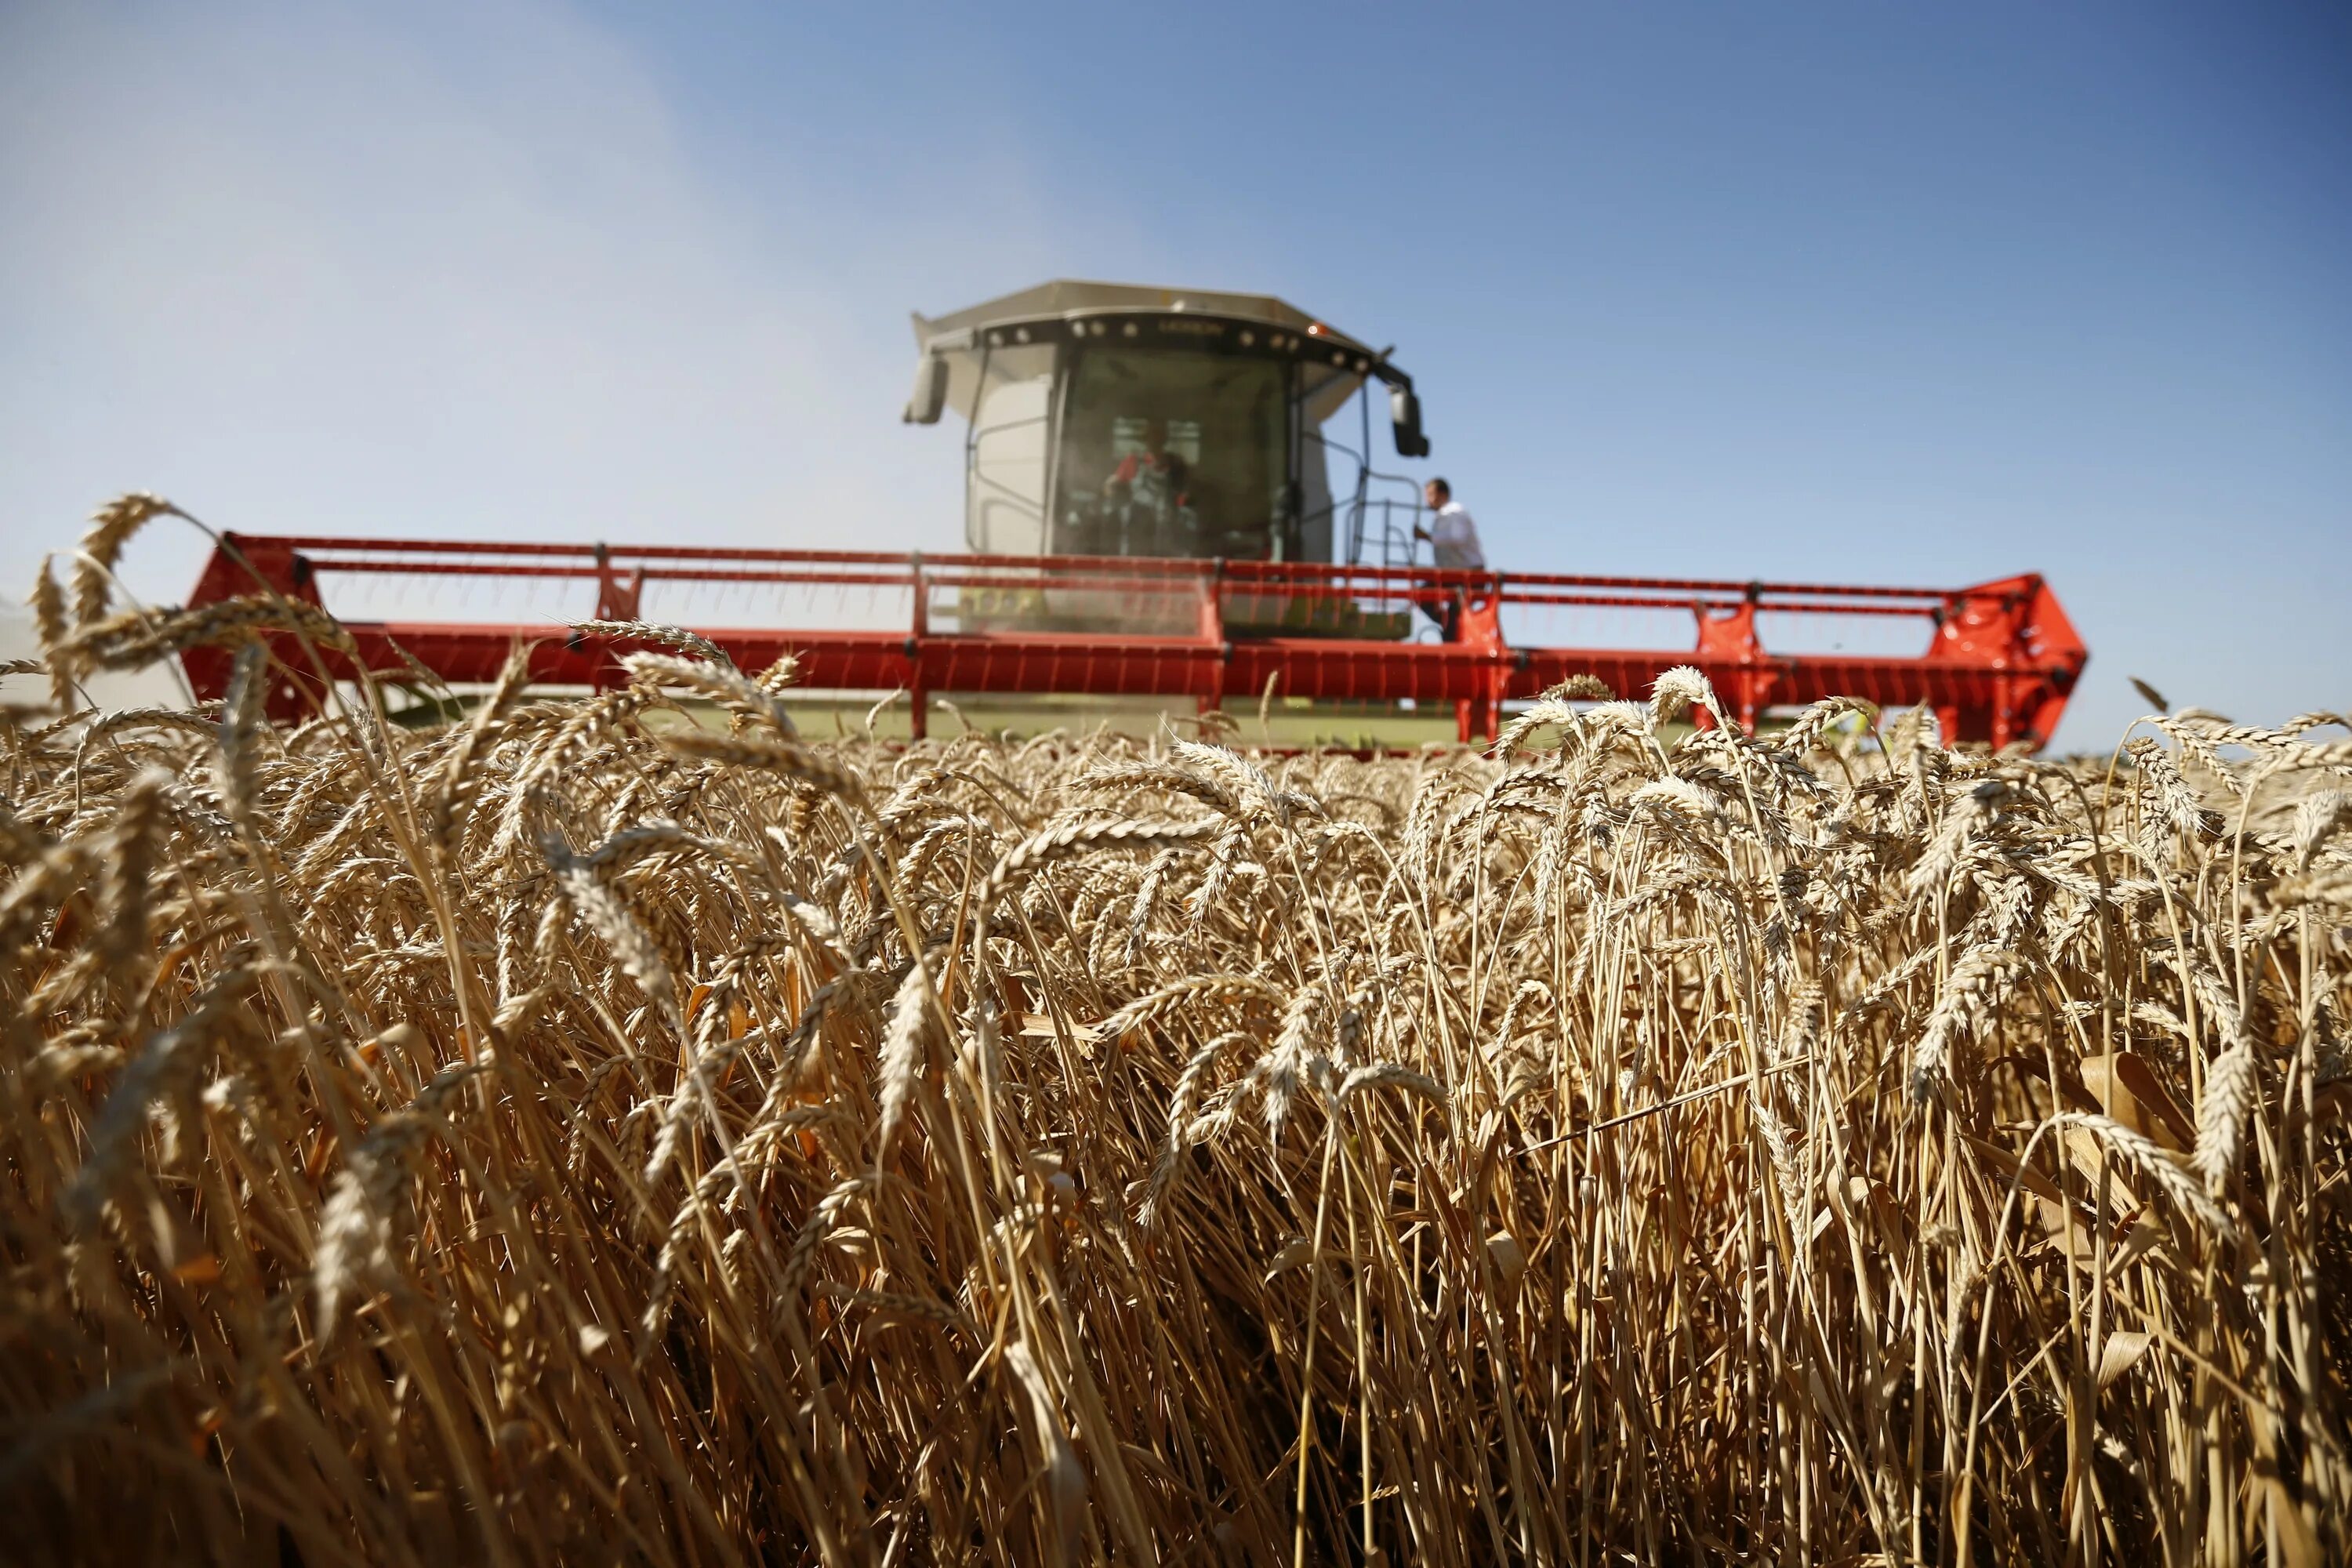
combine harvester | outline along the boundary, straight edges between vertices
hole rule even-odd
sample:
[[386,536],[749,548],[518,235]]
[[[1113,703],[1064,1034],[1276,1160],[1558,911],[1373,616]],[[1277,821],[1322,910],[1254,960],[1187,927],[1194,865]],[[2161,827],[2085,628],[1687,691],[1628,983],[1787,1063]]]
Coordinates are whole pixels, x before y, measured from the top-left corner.
[[[921,357],[906,421],[934,425],[950,405],[965,418],[965,554],[225,535],[199,580],[194,605],[268,590],[324,605],[345,621],[366,668],[402,679],[411,658],[453,686],[494,679],[515,640],[536,641],[531,673],[539,682],[602,688],[622,679],[614,642],[564,632],[581,621],[650,619],[694,627],[752,670],[792,652],[812,689],[910,693],[917,736],[933,693],[1192,698],[1204,709],[1276,690],[1287,699],[1454,706],[1461,741],[1496,733],[1504,706],[1584,673],[1633,696],[1671,665],[1697,666],[1749,730],[1769,711],[1838,694],[1934,710],[1948,741],[2039,747],[2051,738],[2088,655],[2055,596],[2036,574],[1946,590],[1435,569],[1416,550],[1419,485],[1370,467],[1375,383],[1401,458],[1430,454],[1412,380],[1379,351],[1274,298],[1057,280],[915,327]],[[495,586],[562,593],[540,616],[465,619],[442,606]],[[1529,628],[1562,616],[1602,624],[1618,646],[1538,646]],[[270,701],[280,713],[316,708],[322,697],[289,657]],[[371,618],[363,606],[387,584],[436,606],[425,616]],[[227,678],[225,655],[195,649],[186,662],[199,696],[219,696]],[[1433,623],[1450,602],[1457,637],[1441,641]],[[775,612],[785,599],[800,601],[800,625]],[[1791,652],[1808,632],[1827,647]]]

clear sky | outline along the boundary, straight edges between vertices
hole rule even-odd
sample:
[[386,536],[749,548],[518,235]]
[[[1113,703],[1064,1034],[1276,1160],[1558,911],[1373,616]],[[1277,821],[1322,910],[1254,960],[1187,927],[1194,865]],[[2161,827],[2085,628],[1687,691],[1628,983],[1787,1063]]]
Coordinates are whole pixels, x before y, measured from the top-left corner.
[[[961,509],[956,437],[896,423],[914,360],[906,311],[940,312],[1055,275],[1278,292],[1373,343],[1393,343],[1423,389],[1436,457],[1506,568],[1943,584],[2044,571],[2095,651],[2062,744],[2104,748],[2142,705],[2124,678],[2253,721],[2352,702],[2352,12],[2319,5],[1606,5],[1533,8],[685,6],[510,0],[389,6],[11,4],[0,8],[0,584],[19,584],[106,495],[155,488],[216,525],[247,529],[953,548]],[[197,551],[167,535],[139,550],[139,584],[163,600],[184,595]]]

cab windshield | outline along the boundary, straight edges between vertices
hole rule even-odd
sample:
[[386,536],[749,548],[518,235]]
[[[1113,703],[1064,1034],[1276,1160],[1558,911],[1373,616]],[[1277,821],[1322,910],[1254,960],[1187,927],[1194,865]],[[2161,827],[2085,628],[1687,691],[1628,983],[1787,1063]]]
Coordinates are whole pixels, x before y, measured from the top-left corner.
[[1053,550],[1081,554],[1261,558],[1270,555],[1286,504],[1289,477],[1286,365],[1274,362],[1172,350],[1129,351],[1090,346],[1075,351],[1062,410]]

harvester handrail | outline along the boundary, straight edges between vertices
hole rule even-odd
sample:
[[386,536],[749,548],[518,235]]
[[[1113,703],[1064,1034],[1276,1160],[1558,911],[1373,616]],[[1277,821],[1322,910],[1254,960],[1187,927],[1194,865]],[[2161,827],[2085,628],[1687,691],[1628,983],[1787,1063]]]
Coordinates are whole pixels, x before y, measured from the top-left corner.
[[[1381,584],[1402,583],[1498,591],[1507,602],[1573,604],[1607,602],[1543,596],[1529,590],[1596,589],[1621,595],[1655,594],[1662,607],[1679,607],[1694,594],[1721,595],[1729,603],[1801,595],[1825,600],[1899,600],[1942,604],[1984,589],[1512,572],[1428,566],[1387,566],[1255,560],[1073,554],[1037,555],[520,542],[504,543],[316,535],[274,536],[269,542],[299,552],[360,552],[362,555],[312,556],[312,570],[497,575],[593,575],[599,565],[760,562],[779,566],[868,566],[902,571],[908,582],[918,570],[935,580],[939,572],[1021,570],[1054,575],[1080,571],[1096,576],[1195,578],[1212,574],[1242,581]],[[647,572],[648,579],[701,577],[722,581],[764,579],[709,572]],[[532,571],[497,557],[577,560],[577,568],[544,567]],[[366,556],[427,557],[464,557],[440,562],[370,559]],[[1849,607],[1823,604],[1802,606],[1821,613]],[[803,580],[777,573],[774,581]]]
[[1871,584],[1860,585],[1686,578],[1657,578],[1576,574],[1543,574],[1512,572],[1506,575],[1507,591],[1521,587],[1584,587],[1727,594],[1734,596],[1801,595],[1883,599],[1946,599],[1963,590]]
[[[1692,596],[1675,597],[1581,593],[1527,593],[1507,583],[1502,592],[1506,604],[1670,610],[1702,609],[1735,609],[1747,601],[1738,598]],[[1786,602],[1766,601],[1757,606],[1764,613],[1872,616],[1934,618],[1943,612],[1941,604],[1917,604],[1879,601],[1847,603],[1821,600],[1798,600]]]

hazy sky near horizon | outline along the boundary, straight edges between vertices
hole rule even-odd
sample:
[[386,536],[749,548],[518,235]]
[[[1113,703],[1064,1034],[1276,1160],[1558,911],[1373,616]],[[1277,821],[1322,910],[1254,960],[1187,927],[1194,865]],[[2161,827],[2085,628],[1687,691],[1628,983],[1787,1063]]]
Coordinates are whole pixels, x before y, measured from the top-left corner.
[[[1943,584],[2044,571],[2095,652],[2061,743],[2102,749],[2142,707],[2125,677],[2252,721],[2352,701],[2352,15],[2323,5],[1592,5],[1536,9],[720,6],[507,0],[456,5],[16,4],[0,10],[0,587],[11,600],[99,500],[132,487],[163,490],[215,525],[247,530],[954,548],[961,530],[958,439],[897,423],[913,362],[907,311],[940,312],[1055,275],[1274,291],[1397,353],[1423,389],[1436,454],[1506,568]],[[168,532],[134,549],[134,584],[172,600],[193,580],[197,544]]]

